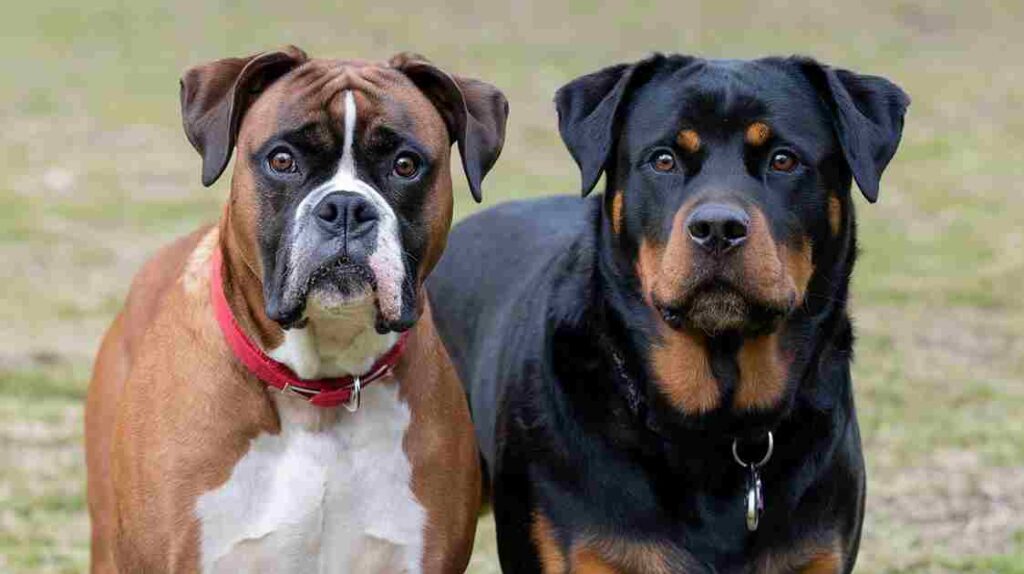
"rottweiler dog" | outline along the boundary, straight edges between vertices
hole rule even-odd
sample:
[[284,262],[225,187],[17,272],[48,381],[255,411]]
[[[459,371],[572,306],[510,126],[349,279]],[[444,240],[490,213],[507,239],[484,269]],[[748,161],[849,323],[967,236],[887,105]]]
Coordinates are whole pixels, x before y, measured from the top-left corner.
[[682,55],[656,55],[638,62],[610,67],[570,82],[555,95],[561,136],[580,168],[584,197],[605,174],[605,193],[582,199],[562,197],[504,204],[469,218],[456,228],[428,287],[437,325],[467,389],[493,503],[501,564],[505,572],[815,572],[850,572],[857,556],[865,502],[865,471],[850,375],[853,334],[847,309],[848,287],[856,253],[852,179],[871,203],[877,200],[881,175],[898,148],[909,97],[889,80],[827,66],[803,57],[718,62]]

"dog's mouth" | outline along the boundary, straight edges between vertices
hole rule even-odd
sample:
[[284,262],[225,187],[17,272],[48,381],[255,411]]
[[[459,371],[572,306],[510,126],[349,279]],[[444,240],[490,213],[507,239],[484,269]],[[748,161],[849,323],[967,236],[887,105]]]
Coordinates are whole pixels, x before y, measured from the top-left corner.
[[307,308],[315,307],[316,311],[335,314],[354,304],[363,302],[375,296],[376,282],[373,272],[367,265],[354,263],[343,257],[321,266],[311,274],[304,290],[303,299],[305,299]]
[[269,316],[284,328],[302,327],[305,323],[308,315],[342,315],[354,307],[369,304],[376,305],[377,280],[372,270],[366,263],[355,262],[344,256],[338,256],[323,263],[313,270],[299,288],[286,293],[279,300],[279,305],[269,305],[267,311]]
[[656,302],[655,307],[666,324],[674,330],[698,330],[709,336],[717,336],[732,333],[748,336],[773,331],[791,310],[775,304],[757,300],[730,283],[720,280],[712,280],[693,289],[683,298],[677,302],[666,303]]

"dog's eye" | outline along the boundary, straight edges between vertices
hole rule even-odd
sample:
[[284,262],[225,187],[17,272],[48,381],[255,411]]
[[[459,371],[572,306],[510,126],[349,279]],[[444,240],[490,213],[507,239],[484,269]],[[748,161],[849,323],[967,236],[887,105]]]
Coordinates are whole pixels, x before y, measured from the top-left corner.
[[274,172],[283,174],[288,173],[293,173],[297,170],[295,161],[291,153],[284,150],[277,150],[272,152],[268,159],[268,163],[270,167]]
[[395,160],[393,166],[393,173],[398,176],[407,179],[414,177],[418,173],[420,165],[419,159],[414,155],[410,153],[401,153]]
[[662,151],[656,153],[651,160],[651,165],[655,170],[663,173],[672,171],[676,165],[676,160],[673,154],[666,151]]
[[791,152],[783,150],[773,153],[771,160],[771,169],[778,172],[789,173],[793,171],[798,167],[800,162],[796,156]]

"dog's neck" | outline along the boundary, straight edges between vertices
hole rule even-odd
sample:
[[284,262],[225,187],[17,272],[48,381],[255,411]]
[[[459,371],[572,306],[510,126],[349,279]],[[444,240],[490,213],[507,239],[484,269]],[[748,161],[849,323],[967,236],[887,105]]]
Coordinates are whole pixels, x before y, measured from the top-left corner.
[[312,303],[300,327],[283,329],[266,315],[262,284],[258,272],[246,255],[247,252],[233,228],[229,212],[225,217],[220,229],[225,294],[234,317],[248,337],[263,349],[269,357],[287,366],[301,379],[315,379],[360,374],[371,368],[374,362],[396,343],[398,335],[394,333],[379,334],[375,329],[376,307],[372,294],[337,311],[325,312]]
[[372,296],[347,306],[343,310],[331,313],[319,311],[313,306],[307,310],[307,319],[302,327],[294,327],[284,331],[283,343],[267,353],[270,357],[288,366],[302,379],[314,379],[347,375],[358,375],[370,369],[375,361],[394,345],[398,337],[395,333],[380,334],[375,330],[376,306]]

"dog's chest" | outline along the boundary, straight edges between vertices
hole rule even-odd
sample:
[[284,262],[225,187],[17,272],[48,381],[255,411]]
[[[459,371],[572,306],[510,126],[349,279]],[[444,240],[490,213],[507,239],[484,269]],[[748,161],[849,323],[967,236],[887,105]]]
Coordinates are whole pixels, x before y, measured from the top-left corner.
[[374,572],[420,572],[426,514],[411,490],[412,469],[403,449],[403,438],[410,419],[409,408],[399,399],[397,385],[381,383],[364,389],[360,411],[352,414],[342,409],[319,409],[287,396],[276,397],[283,427],[278,435],[261,435],[252,441],[249,451],[238,461],[226,483],[198,498],[196,509],[200,522],[200,560],[203,572],[264,572],[285,573]]

